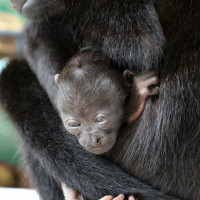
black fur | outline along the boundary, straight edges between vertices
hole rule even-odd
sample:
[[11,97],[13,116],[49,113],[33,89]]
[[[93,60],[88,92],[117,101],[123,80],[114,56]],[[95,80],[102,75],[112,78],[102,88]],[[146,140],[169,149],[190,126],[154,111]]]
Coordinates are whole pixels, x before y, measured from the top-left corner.
[[[160,25],[155,7],[160,0],[122,0],[124,1],[117,0],[111,1],[103,0],[99,1],[97,0],[93,1],[89,0],[80,1],[68,0],[58,0],[54,1],[46,0],[42,1],[38,0],[28,1],[21,7],[17,4],[16,9],[28,18],[37,21],[46,20],[47,22],[52,15],[61,14],[68,23],[73,23],[79,30],[80,35],[83,39],[84,46],[88,46],[96,50],[100,50],[118,64],[123,64],[131,69],[135,66],[140,68],[140,70],[149,69],[152,65],[156,65],[159,60],[159,58],[162,54],[162,49],[165,42],[165,38],[162,29]],[[24,2],[24,0],[13,0],[13,2]]]
[[[145,111],[138,122],[120,135],[119,142],[114,150],[115,155],[113,160],[135,177],[166,193],[173,195],[185,200],[195,200],[200,198],[200,124],[200,80],[200,55],[199,51],[200,39],[200,28],[199,24],[200,18],[200,5],[198,0],[170,1],[164,0],[156,1],[156,8],[161,26],[163,27],[166,39],[166,46],[162,60],[158,62],[158,57],[162,55],[163,39],[162,31],[153,28],[151,33],[162,37],[147,38],[153,53],[146,53],[146,49],[141,48],[143,39],[138,41],[133,33],[135,29],[131,29],[130,11],[134,1],[124,1],[124,6],[118,1],[107,2],[101,1],[96,2],[70,1],[59,1],[65,4],[65,8],[69,9],[68,5],[73,2],[66,18],[61,19],[72,23],[75,17],[75,27],[81,27],[80,33],[86,44],[94,47],[98,44],[103,53],[109,56],[118,64],[125,64],[123,68],[135,66],[136,72],[153,67],[160,70],[160,95],[158,100],[152,99],[148,100]],[[93,168],[100,158],[79,151],[83,158],[74,155],[75,163],[62,166],[71,160],[65,157],[64,151],[69,152],[70,144],[66,148],[65,142],[60,140],[56,142],[58,133],[50,144],[59,145],[52,151],[51,145],[49,145],[45,153],[36,149],[46,144],[42,136],[48,131],[52,131],[48,136],[56,129],[62,137],[70,137],[64,133],[50,121],[57,116],[48,105],[47,100],[43,98],[42,93],[35,92],[35,97],[39,103],[35,104],[29,100],[34,93],[30,83],[26,82],[26,87],[20,84],[16,93],[15,89],[17,82],[22,80],[10,75],[8,67],[8,74],[2,75],[1,84],[1,99],[15,122],[22,130],[22,134],[27,134],[28,144],[34,142],[42,142],[39,146],[33,144],[31,149],[47,171],[52,173],[55,179],[63,180],[71,186],[78,190],[90,199],[98,198],[105,194],[113,194],[135,192],[129,184],[133,180],[118,169],[114,170],[115,166],[102,159],[95,172]],[[51,91],[40,74],[36,72],[42,85],[49,95],[52,102]],[[139,199],[159,199],[159,195],[154,191]],[[60,59],[55,59],[54,63],[48,68],[50,72],[44,72],[50,75],[52,68],[60,66]],[[39,66],[34,56],[29,58],[32,69]],[[149,13],[157,15],[152,3],[148,1]],[[77,164],[76,162],[87,162],[88,160],[95,165],[90,166]],[[31,136],[40,132],[39,140],[32,140]],[[106,176],[112,178],[111,182],[117,185],[111,188]],[[82,176],[75,174],[81,171],[89,173]],[[33,115],[30,110],[40,112]],[[43,107],[36,109],[40,102]],[[99,2],[103,2],[105,6],[100,6]],[[156,20],[155,27],[160,27]],[[78,145],[72,151],[79,149]],[[51,18],[47,21],[52,24]],[[63,156],[61,161],[58,155]],[[56,39],[55,34],[51,39]],[[141,194],[146,191],[141,189]],[[152,40],[157,44],[151,44]],[[133,56],[131,52],[137,52]],[[61,144],[62,150],[58,150]],[[39,86],[35,85],[37,91]],[[69,169],[64,170],[67,165]],[[91,162],[89,155],[93,159]],[[143,60],[146,54],[147,58]]]
[[84,150],[80,145],[75,137],[65,131],[59,117],[53,108],[46,95],[39,85],[35,77],[30,70],[26,62],[14,60],[8,66],[2,73],[0,81],[0,98],[3,105],[18,128],[24,147],[25,158],[30,171],[37,188],[41,196],[45,200],[63,200],[60,184],[61,180],[71,187],[79,191],[87,199],[93,200],[98,199],[107,194],[118,195],[119,193],[130,194],[134,193],[136,197],[142,200],[171,200],[175,198],[168,197],[135,179],[131,177],[116,166],[102,157],[99,157]]
[[32,70],[37,76],[39,81],[42,86],[47,92],[49,96],[52,103],[54,104],[54,98],[56,87],[54,77],[55,73],[60,73],[67,62],[78,50],[79,42],[74,36],[73,26],[66,24],[66,22],[61,23],[59,18],[57,19],[52,19],[51,23],[45,24],[47,23],[32,23],[28,24],[24,32],[24,39],[26,58],[28,59],[30,66]]

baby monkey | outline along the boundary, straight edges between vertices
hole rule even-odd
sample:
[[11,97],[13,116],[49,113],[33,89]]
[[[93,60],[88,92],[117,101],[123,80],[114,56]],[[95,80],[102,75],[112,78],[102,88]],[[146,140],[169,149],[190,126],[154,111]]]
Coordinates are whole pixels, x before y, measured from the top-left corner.
[[[70,59],[60,74],[55,74],[55,81],[57,86],[56,97],[56,104],[64,125],[69,132],[77,137],[80,144],[88,151],[95,154],[102,154],[109,151],[115,143],[120,126],[125,122],[132,123],[141,115],[144,109],[147,98],[151,95],[158,95],[159,90],[158,85],[158,79],[154,72],[150,72],[138,75],[133,78],[133,74],[128,70],[126,70],[121,74],[111,67],[108,59],[107,59],[99,53],[86,50],[77,54]],[[126,100],[128,93],[131,96],[126,106]]]
[[[55,81],[57,86],[56,97],[56,101],[57,107],[64,125],[69,132],[77,137],[80,144],[87,150],[95,154],[102,154],[107,152],[114,146],[120,126],[125,122],[132,123],[137,120],[144,110],[147,98],[151,95],[158,95],[159,91],[158,84],[158,79],[154,71],[135,76],[128,70],[125,70],[122,75],[111,67],[109,61],[99,53],[86,50],[77,54],[72,58],[68,62],[60,74],[55,74]],[[63,192],[66,200],[82,200],[81,194],[77,191],[68,187],[63,182],[62,185]],[[131,96],[127,105],[126,104],[126,100],[129,95]],[[120,195],[116,199],[123,199]]]

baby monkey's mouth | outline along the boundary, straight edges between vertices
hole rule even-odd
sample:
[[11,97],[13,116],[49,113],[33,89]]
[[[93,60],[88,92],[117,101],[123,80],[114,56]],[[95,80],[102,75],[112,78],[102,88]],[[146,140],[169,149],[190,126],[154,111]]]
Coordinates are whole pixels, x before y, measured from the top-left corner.
[[111,150],[115,143],[115,140],[111,141],[110,140],[109,144],[105,144],[102,146],[94,147],[96,146],[92,147],[87,148],[89,147],[85,148],[90,152],[94,154],[103,154]]
[[101,154],[105,153],[110,149],[107,150],[106,148],[106,150],[102,147],[97,147],[93,148],[87,149],[88,151],[94,154]]

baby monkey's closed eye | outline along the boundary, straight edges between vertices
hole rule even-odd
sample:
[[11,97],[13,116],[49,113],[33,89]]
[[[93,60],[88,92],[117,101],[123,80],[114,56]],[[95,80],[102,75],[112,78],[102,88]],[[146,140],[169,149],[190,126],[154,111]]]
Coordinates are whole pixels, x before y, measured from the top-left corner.
[[94,121],[96,123],[100,124],[106,122],[107,118],[106,117],[101,115],[97,115]]
[[72,128],[77,128],[81,126],[82,125],[78,122],[74,120],[68,120],[67,123],[68,126]]

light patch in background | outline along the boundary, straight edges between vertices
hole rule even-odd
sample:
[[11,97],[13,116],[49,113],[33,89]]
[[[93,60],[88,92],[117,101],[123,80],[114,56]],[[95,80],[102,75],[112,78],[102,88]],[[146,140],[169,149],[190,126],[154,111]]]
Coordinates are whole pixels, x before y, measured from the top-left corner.
[[10,60],[9,58],[2,58],[4,59],[0,59],[0,75],[1,73],[2,72],[5,67],[6,69],[6,67]]
[[25,189],[9,188],[0,188],[0,194],[1,200],[40,200],[39,196],[35,190],[31,189]]

